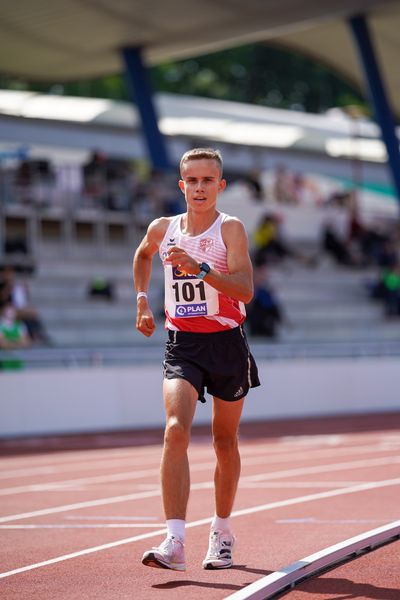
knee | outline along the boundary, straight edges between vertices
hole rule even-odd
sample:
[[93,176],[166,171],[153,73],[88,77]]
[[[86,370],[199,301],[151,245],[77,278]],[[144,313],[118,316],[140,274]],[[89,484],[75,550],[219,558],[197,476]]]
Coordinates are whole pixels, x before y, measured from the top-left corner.
[[164,445],[172,447],[175,449],[187,449],[189,444],[190,436],[190,431],[180,423],[178,419],[174,418],[170,418],[167,422],[164,438]]
[[218,435],[214,436],[213,443],[216,454],[219,460],[230,460],[238,451],[237,435],[232,436],[228,435]]

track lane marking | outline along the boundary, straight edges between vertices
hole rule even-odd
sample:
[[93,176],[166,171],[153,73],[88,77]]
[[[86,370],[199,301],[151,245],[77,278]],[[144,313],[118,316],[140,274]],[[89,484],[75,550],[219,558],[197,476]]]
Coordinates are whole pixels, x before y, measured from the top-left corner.
[[52,529],[126,529],[145,528],[147,529],[164,527],[164,523],[112,523],[90,524],[63,524],[24,524],[4,525],[0,525],[0,530],[29,530]]
[[[108,451],[96,450],[90,450],[79,452],[72,457],[69,452],[64,453],[66,458],[76,458],[76,460],[62,462],[57,461],[46,466],[38,466],[26,467],[26,463],[34,457],[26,457],[14,459],[24,463],[24,468],[17,468],[7,471],[0,470],[0,479],[4,479],[23,476],[30,476],[36,474],[46,474],[46,472],[59,472],[75,470],[77,466],[81,468],[102,468],[104,463],[110,462],[114,463],[118,460],[112,457],[119,456],[124,460],[143,463],[143,458],[148,457],[149,451],[154,449],[155,457],[149,457],[149,462],[159,463],[160,445],[147,447],[133,448],[124,452],[114,449]],[[294,450],[299,450],[297,444],[279,442],[272,445],[270,442],[259,444],[246,444],[246,440],[241,449],[242,454],[254,454],[266,452],[270,455],[275,453],[284,456],[288,454],[290,459]],[[361,443],[337,446],[335,448],[338,452],[345,453],[346,449],[357,452],[380,451],[389,451],[393,448],[382,447],[382,439],[377,439],[373,443],[365,444],[365,440],[354,440]],[[332,443],[320,444],[318,449],[314,444],[306,445],[301,449],[306,449],[310,452],[325,451],[333,452]],[[189,449],[189,453],[214,456],[212,448],[203,449],[202,447],[196,447],[196,441],[193,446]],[[52,455],[45,458],[42,462],[53,461],[58,455]],[[81,455],[88,459],[84,462],[79,462]],[[1,458],[1,465],[7,464],[7,459]],[[104,462],[103,457],[111,459]],[[144,457],[140,458],[143,453]],[[144,452],[140,452],[143,448]]]
[[[263,474],[245,476],[240,480],[249,481],[271,480],[300,475],[332,471],[388,465],[389,464],[400,464],[400,456],[398,457],[390,457],[348,462],[297,468]],[[160,495],[160,488],[153,490],[93,500],[74,503],[22,513],[0,517],[0,523],[2,523],[51,514],[95,506],[99,506],[153,497]],[[192,490],[205,489],[212,487],[214,484],[213,480],[201,483],[194,483],[191,487]]]
[[[8,487],[0,489],[0,496],[13,495],[15,494],[45,491],[53,491],[67,487],[100,483],[106,483],[116,481],[121,481],[138,479],[159,474],[159,467],[157,464],[157,468],[138,471],[131,470],[124,472],[105,475],[99,475],[88,477],[80,477],[75,479],[54,481],[42,484],[32,484]],[[265,456],[250,456],[242,452],[242,466],[255,465],[261,463],[268,465],[277,462],[293,462],[293,454],[275,457]],[[341,454],[348,454],[348,450],[344,448],[332,449],[315,449],[312,455],[309,454],[300,460],[312,460],[315,458],[324,458],[335,457]],[[368,446],[360,446],[351,454],[358,454],[384,452],[391,452],[387,449],[371,448]],[[215,456],[212,463],[196,463],[192,461],[191,466],[192,471],[207,469],[215,465]],[[132,462],[132,466],[136,463]]]
[[[400,478],[384,480],[355,486],[351,488],[333,490],[299,497],[256,506],[234,511],[231,516],[237,517],[282,507],[323,499],[380,488],[391,486],[400,485]],[[166,533],[166,527],[155,531],[88,548],[22,567],[11,570],[6,572],[0,573],[0,579],[67,560],[124,545],[145,539],[158,536]],[[210,517],[187,523],[186,528],[192,528],[210,523],[213,518]]]

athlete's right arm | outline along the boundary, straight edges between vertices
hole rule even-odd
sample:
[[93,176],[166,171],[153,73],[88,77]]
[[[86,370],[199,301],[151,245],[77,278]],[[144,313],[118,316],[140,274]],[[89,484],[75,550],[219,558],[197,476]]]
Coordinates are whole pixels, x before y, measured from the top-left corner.
[[[167,230],[169,222],[169,218],[163,217],[153,221],[149,226],[145,236],[136,250],[133,261],[133,279],[136,292],[148,292],[152,268],[152,260],[155,253],[157,252]],[[153,314],[149,306],[147,297],[142,296],[137,301],[137,307],[136,328],[144,335],[148,337],[152,335],[156,327]]]

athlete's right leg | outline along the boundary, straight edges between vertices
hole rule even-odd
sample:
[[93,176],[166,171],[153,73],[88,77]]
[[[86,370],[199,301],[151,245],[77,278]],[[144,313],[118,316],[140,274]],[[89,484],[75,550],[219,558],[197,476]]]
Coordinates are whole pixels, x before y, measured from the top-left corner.
[[163,390],[166,418],[166,424],[161,465],[161,481],[164,510],[167,521],[168,534],[166,540],[158,547],[144,553],[142,563],[148,566],[185,571],[184,541],[184,527],[190,488],[190,477],[187,453],[190,437],[190,432],[199,392],[185,379],[176,379],[164,379]]
[[190,439],[190,432],[198,397],[198,391],[186,380],[177,377],[176,379],[164,379],[163,388],[164,401],[166,416],[166,424],[164,440],[164,445],[161,464],[161,481],[163,502],[166,519],[185,519],[190,489],[190,478],[187,451]]

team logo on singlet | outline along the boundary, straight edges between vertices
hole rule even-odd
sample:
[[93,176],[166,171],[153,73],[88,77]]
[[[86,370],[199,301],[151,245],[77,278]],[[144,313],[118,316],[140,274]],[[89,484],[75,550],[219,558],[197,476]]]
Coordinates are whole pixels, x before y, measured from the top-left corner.
[[210,251],[213,245],[213,239],[211,238],[201,238],[199,243],[201,251],[206,253]]

